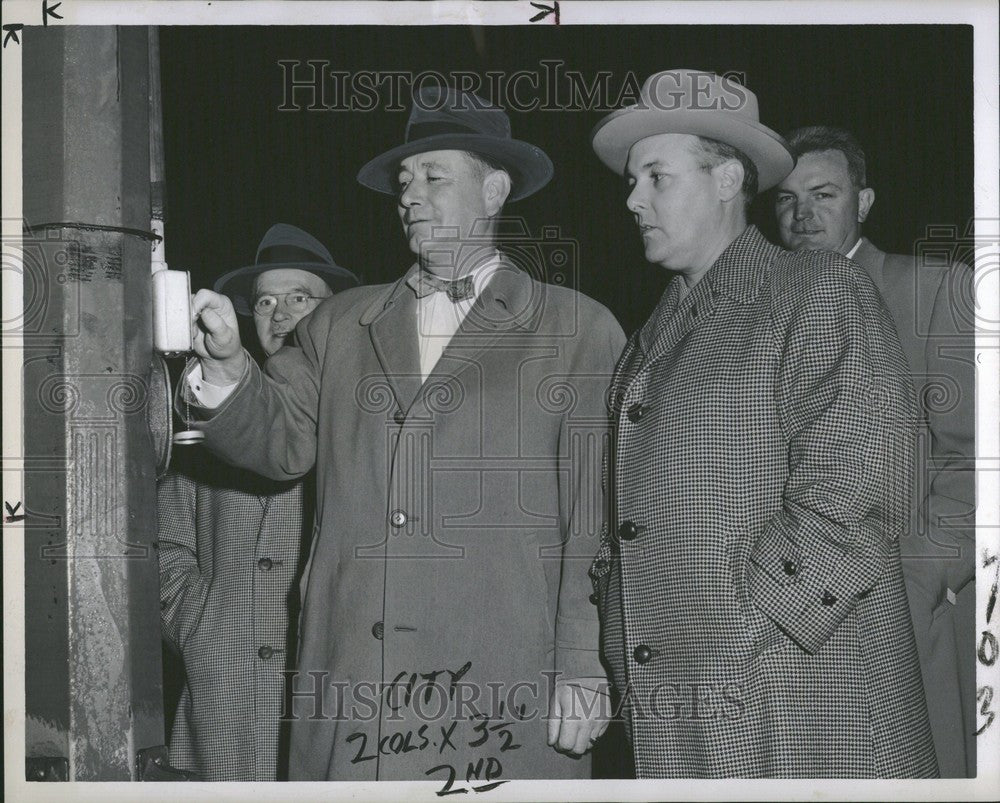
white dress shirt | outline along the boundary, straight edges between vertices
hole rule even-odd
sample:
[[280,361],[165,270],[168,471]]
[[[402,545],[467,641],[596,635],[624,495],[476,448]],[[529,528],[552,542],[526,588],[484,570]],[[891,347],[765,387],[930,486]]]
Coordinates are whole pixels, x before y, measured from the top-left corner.
[[853,247],[846,255],[847,259],[852,259],[860,247],[862,241],[860,237]]
[[443,292],[434,292],[417,299],[417,313],[416,317],[420,364],[422,380],[426,381],[442,354],[482,291],[501,265],[499,252],[492,260],[473,269],[470,273],[474,291],[470,298],[453,301]]

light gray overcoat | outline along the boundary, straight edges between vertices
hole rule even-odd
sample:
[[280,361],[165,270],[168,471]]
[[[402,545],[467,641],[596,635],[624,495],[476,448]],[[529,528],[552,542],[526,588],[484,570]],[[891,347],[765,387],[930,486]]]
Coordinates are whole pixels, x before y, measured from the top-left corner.
[[291,778],[316,780],[431,779],[444,783],[453,771],[459,784],[519,778],[588,777],[590,761],[563,757],[545,744],[548,688],[554,677],[603,677],[598,655],[598,627],[587,571],[597,545],[604,514],[599,470],[608,426],[606,391],[625,337],[608,310],[577,292],[539,282],[509,265],[492,278],[427,381],[420,384],[415,296],[404,283],[347,290],[323,302],[297,332],[302,347],[282,349],[261,372],[250,362],[240,386],[214,414],[201,409],[208,446],[229,461],[277,479],[293,478],[317,467],[317,531],[304,585],[297,692],[318,690],[318,697],[298,696],[292,725]]

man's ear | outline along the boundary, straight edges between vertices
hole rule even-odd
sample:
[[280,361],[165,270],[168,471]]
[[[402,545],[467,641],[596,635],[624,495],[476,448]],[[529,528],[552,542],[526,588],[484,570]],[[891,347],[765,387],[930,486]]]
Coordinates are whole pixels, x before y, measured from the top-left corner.
[[737,159],[730,159],[712,169],[717,178],[720,200],[727,202],[737,197],[742,191],[745,172],[742,164]]
[[509,174],[504,170],[492,170],[483,179],[483,195],[485,208],[488,216],[493,217],[501,211],[510,193],[512,185]]
[[874,190],[870,188],[864,188],[858,192],[858,223],[864,223],[874,202],[875,198]]

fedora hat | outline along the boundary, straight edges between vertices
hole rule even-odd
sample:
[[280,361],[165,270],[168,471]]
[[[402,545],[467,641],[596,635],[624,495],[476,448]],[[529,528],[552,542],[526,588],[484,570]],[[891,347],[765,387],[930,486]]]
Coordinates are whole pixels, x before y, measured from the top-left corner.
[[707,72],[687,69],[674,69],[653,74],[642,85],[639,103],[615,111],[603,118],[591,132],[592,146],[603,163],[620,175],[624,173],[630,148],[639,140],[658,134],[690,134],[718,140],[743,152],[757,166],[759,190],[763,191],[775,185],[788,175],[794,167],[795,160],[788,145],[780,135],[760,123],[756,94],[731,79]]
[[414,99],[404,136],[404,143],[377,156],[360,169],[356,179],[364,186],[383,193],[396,194],[399,162],[406,157],[420,153],[439,150],[459,150],[473,152],[503,166],[511,176],[512,186],[509,200],[514,201],[527,197],[542,188],[552,177],[554,170],[551,160],[542,149],[529,143],[511,138],[510,118],[501,108],[491,105],[474,94],[436,85],[420,88]]
[[254,264],[231,271],[220,277],[214,284],[213,289],[217,292],[230,297],[238,314],[252,316],[251,306],[254,282],[258,276],[270,270],[283,269],[296,269],[311,272],[322,278],[334,293],[360,284],[356,274],[336,264],[329,252],[317,239],[303,230],[288,224],[276,223],[266,232],[259,245]]

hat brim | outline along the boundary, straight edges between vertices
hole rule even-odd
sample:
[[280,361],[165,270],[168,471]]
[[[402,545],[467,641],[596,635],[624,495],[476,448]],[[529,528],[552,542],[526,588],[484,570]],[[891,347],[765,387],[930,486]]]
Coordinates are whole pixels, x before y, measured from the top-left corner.
[[357,179],[362,185],[379,192],[395,195],[398,191],[397,182],[398,167],[401,160],[415,154],[439,150],[462,150],[480,154],[502,165],[510,174],[512,182],[512,191],[507,201],[516,201],[532,195],[546,185],[554,175],[554,168],[547,154],[536,146],[520,140],[465,134],[439,134],[397,146],[369,161],[358,172]]
[[742,151],[757,166],[759,191],[770,189],[786,177],[794,169],[795,159],[784,139],[777,133],[759,123],[710,110],[671,110],[626,108],[615,111],[597,124],[591,133],[592,147],[601,161],[619,175],[624,175],[630,149],[637,141],[659,134],[690,134],[718,140]]
[[321,277],[328,285],[334,294],[360,284],[358,277],[349,270],[338,265],[329,265],[322,263],[296,262],[251,265],[228,272],[215,281],[213,287],[214,291],[230,298],[237,313],[246,316],[252,316],[250,302],[253,295],[253,285],[258,276],[268,271],[284,269],[294,269],[306,271]]

